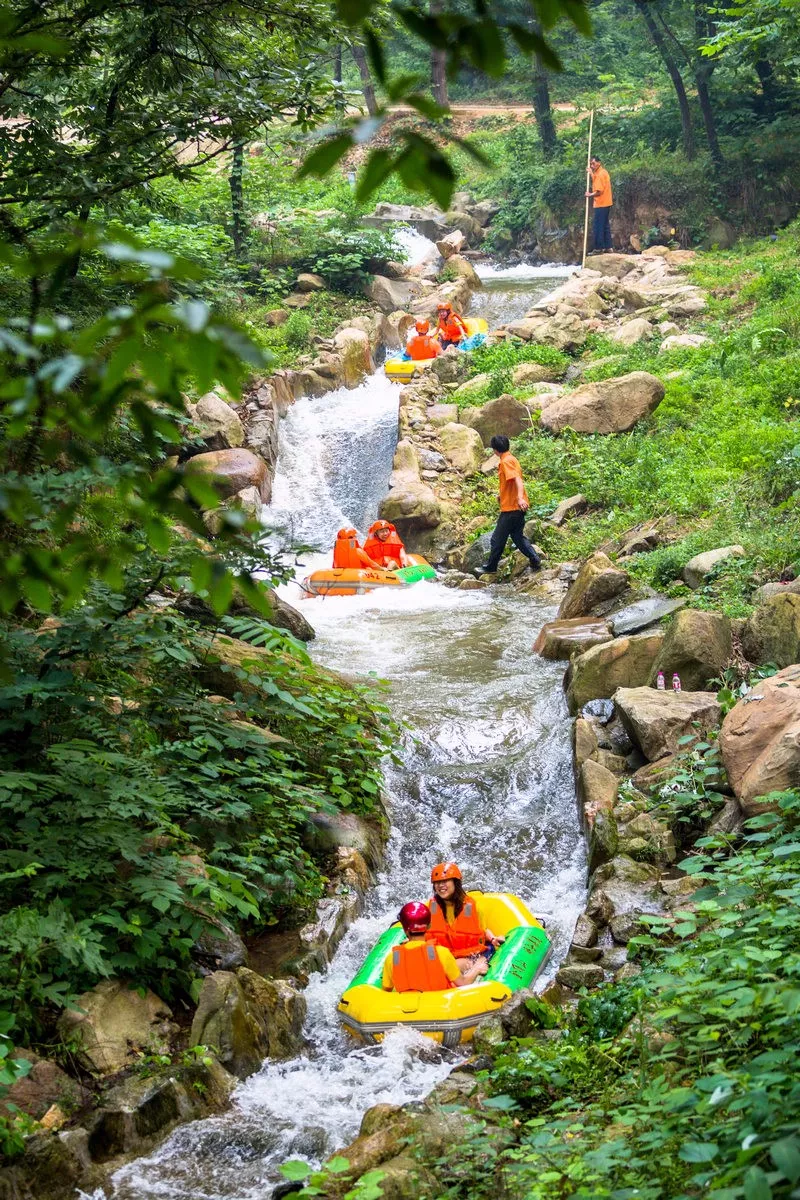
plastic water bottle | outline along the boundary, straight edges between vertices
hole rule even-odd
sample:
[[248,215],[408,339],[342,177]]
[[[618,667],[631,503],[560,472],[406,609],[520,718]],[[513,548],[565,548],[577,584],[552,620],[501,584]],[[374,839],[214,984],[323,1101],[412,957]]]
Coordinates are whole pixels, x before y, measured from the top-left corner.
[[677,693],[681,692],[681,683],[679,675],[674,672],[672,680],[672,687],[673,691]]
[[658,690],[665,690],[665,679],[663,671],[659,671],[657,675],[656,686]]

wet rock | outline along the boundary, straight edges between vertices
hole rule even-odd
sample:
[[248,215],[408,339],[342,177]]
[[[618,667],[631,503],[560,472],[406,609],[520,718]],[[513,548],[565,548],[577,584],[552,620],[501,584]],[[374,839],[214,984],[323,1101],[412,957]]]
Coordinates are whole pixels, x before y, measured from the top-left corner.
[[284,980],[267,980],[243,967],[237,972],[216,971],[205,978],[190,1032],[191,1044],[213,1047],[221,1064],[241,1080],[256,1071],[266,1056],[285,1058],[296,1054],[302,1046],[301,1030],[306,1008],[304,997]]
[[597,721],[601,724],[606,724],[611,721],[614,715],[614,707],[613,702],[609,699],[595,699],[586,703],[581,709],[581,713],[584,718],[591,718]]
[[689,560],[682,569],[681,576],[688,586],[693,589],[698,589],[718,564],[732,557],[741,557],[746,553],[741,545],[730,545],[698,554]]
[[543,409],[540,419],[541,427],[556,434],[568,426],[580,433],[607,434],[629,431],[639,421],[657,408],[666,393],[663,383],[654,376],[644,372],[635,372],[617,378],[588,384],[562,397]]
[[597,811],[590,827],[588,841],[588,865],[590,873],[596,870],[601,864],[606,863],[613,859],[619,848],[620,842],[617,825],[611,809]]
[[627,573],[616,568],[609,558],[601,552],[596,552],[583,563],[559,608],[558,616],[561,620],[591,615],[595,607],[600,603],[618,595],[626,589],[629,581]]
[[494,1050],[506,1040],[506,1035],[501,1021],[500,1014],[494,1014],[483,1019],[477,1027],[473,1036],[473,1045],[476,1052],[480,1054],[487,1054],[491,1055]]
[[576,516],[584,512],[588,506],[587,498],[581,494],[576,494],[561,501],[548,519],[552,525],[559,527],[571,516]]
[[450,256],[446,264],[445,272],[447,276],[452,278],[454,273],[458,276],[464,279],[471,289],[477,290],[483,287],[482,282],[475,269],[468,259],[459,254],[455,254]]
[[379,517],[395,524],[401,536],[405,539],[409,534],[433,528],[440,524],[442,515],[441,505],[434,491],[419,478],[403,481],[392,487],[391,491],[379,504]]
[[600,812],[611,812],[617,797],[618,779],[611,772],[592,759],[587,759],[580,768],[578,789],[582,805],[583,813],[587,828],[591,830],[597,816]]
[[667,825],[647,813],[638,813],[628,824],[625,831],[625,837],[641,838],[646,842],[651,859],[655,860],[663,864],[669,864],[674,862],[676,858],[676,847],[674,835]]
[[602,929],[607,926],[615,910],[613,901],[607,893],[600,887],[595,887],[592,891],[587,902],[585,915],[591,919],[595,925]]
[[439,440],[444,454],[451,466],[460,473],[468,475],[478,472],[484,457],[483,445],[479,433],[465,424],[452,423],[444,425],[439,432]]
[[679,738],[689,735],[698,738],[718,726],[721,718],[721,710],[715,695],[703,692],[667,692],[648,687],[622,687],[614,693],[614,702],[629,733],[649,761],[653,762],[677,751]]
[[348,389],[355,387],[374,370],[369,335],[356,327],[347,327],[334,334],[334,349],[341,359],[341,380]]
[[504,394],[480,406],[468,407],[461,412],[461,420],[479,434],[483,444],[488,446],[492,437],[496,435],[504,435],[510,438],[515,437],[532,427],[530,403],[525,402],[509,394]]
[[609,923],[612,935],[616,943],[627,944],[635,936],[644,931],[640,918],[642,914],[635,910],[614,916]]
[[24,1157],[0,1168],[0,1197],[4,1200],[72,1200],[78,1188],[91,1186],[88,1181],[92,1165],[87,1145],[87,1133],[83,1128],[61,1132],[54,1136],[51,1132],[34,1133],[25,1139]]
[[199,937],[192,948],[192,958],[210,971],[230,971],[247,965],[248,959],[247,949],[241,937],[231,928],[220,921],[217,927],[208,929]]
[[681,608],[686,604],[685,599],[670,599],[660,596],[652,596],[636,602],[614,613],[609,620],[613,635],[620,636],[644,629]]
[[487,580],[466,577],[457,584],[457,590],[469,591],[472,590],[480,590],[488,586]]
[[594,756],[594,760],[612,773],[619,777],[627,774],[627,763],[626,758],[603,748],[598,748]]
[[557,972],[556,979],[558,983],[574,991],[578,991],[584,988],[592,989],[602,984],[604,977],[604,972],[602,967],[595,963],[577,963],[570,965],[564,966]]
[[438,472],[444,471],[447,467],[447,462],[444,456],[439,452],[423,448],[418,451],[417,456],[420,467]]
[[248,1010],[260,1028],[259,1043],[271,1060],[284,1060],[294,1057],[305,1049],[303,1030],[307,1007],[304,995],[287,980],[282,978],[268,979],[246,968],[241,968],[236,973],[244,994]]
[[593,699],[613,696],[619,688],[640,688],[646,683],[665,636],[660,630],[611,640],[572,658],[565,677],[568,704],[572,713],[576,712]]
[[723,722],[719,738],[719,745],[729,781],[747,818],[771,806],[759,799],[773,792],[800,786],[800,665],[795,664],[781,670],[774,676],[761,682],[728,713]]
[[118,979],[107,979],[77,998],[77,1006],[81,1011],[67,1008],[58,1021],[58,1036],[75,1044],[78,1061],[89,1071],[101,1075],[114,1073],[129,1065],[140,1052],[166,1053],[176,1026],[171,1022],[172,1012],[168,1005],[151,991],[145,989],[144,994]]
[[363,857],[371,870],[375,871],[383,860],[383,837],[378,823],[369,821],[354,814],[342,812],[331,813],[319,811],[308,815],[301,837],[304,848],[310,852],[320,856],[332,853],[341,847],[358,851]]
[[575,654],[612,640],[611,632],[607,622],[578,617],[564,620],[556,620],[543,625],[533,645],[533,651],[548,660],[567,660]]
[[773,663],[782,669],[800,661],[800,594],[785,591],[766,600],[748,620],[742,635],[742,645],[745,653],[750,661],[760,663]]
[[[271,589],[263,589],[269,606],[269,623],[279,628],[287,630],[300,641],[307,642],[314,639],[316,635],[313,627],[300,612]],[[235,599],[231,611],[238,610]]]
[[461,230],[454,230],[436,243],[436,247],[443,259],[447,260],[455,255],[459,255],[466,246],[466,238],[464,234]]
[[359,1136],[367,1137],[380,1130],[395,1124],[403,1111],[401,1106],[388,1103],[380,1103],[367,1109],[362,1119],[359,1131]]
[[597,944],[598,936],[598,930],[597,926],[590,916],[586,913],[581,913],[577,919],[572,939],[572,945],[582,947],[593,947]]
[[485,562],[490,550],[491,533],[487,533],[481,535],[470,544],[464,552],[461,562],[464,572],[472,573]]
[[[719,676],[731,660],[732,650],[731,621],[721,614],[693,609],[686,609],[679,612],[667,628],[663,645],[649,682],[654,683],[660,669],[669,680],[675,672],[679,675],[684,689],[689,692],[702,689],[713,679]],[[800,612],[800,597],[797,605]]]
[[262,501],[267,504],[271,497],[271,477],[265,461],[250,450],[243,448],[237,448],[210,452],[197,455],[186,462],[183,469],[185,475],[201,474],[211,478],[221,499],[225,499],[248,487],[255,487]]
[[573,731],[573,754],[576,771],[580,770],[584,762],[592,758],[598,750],[598,743],[593,724],[584,718],[579,718],[574,722]]
[[589,947],[573,944],[569,946],[567,965],[571,965],[577,963],[581,964],[598,962],[603,956],[603,950],[598,946]]
[[618,854],[609,862],[597,868],[592,877],[592,894],[585,910],[599,923],[593,909],[595,888],[600,888],[613,907],[613,915],[637,909],[647,911],[648,907],[658,909],[657,899],[659,892],[659,868],[648,863],[638,862],[624,854]]
[[744,822],[744,814],[738,800],[734,797],[727,797],[723,807],[710,825],[707,832],[711,836],[718,834],[729,836],[736,836],[741,832]]

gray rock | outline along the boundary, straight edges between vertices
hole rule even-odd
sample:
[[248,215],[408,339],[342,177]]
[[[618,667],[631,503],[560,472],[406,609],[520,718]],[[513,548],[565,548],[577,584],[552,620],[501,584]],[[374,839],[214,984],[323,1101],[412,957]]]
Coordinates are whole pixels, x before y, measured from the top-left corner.
[[641,914],[636,910],[615,915],[610,922],[612,936],[617,943],[627,944],[631,938],[645,931],[640,921]]
[[593,947],[596,945],[598,938],[598,931],[597,926],[590,916],[586,913],[581,913],[577,919],[572,941],[572,946]]
[[140,992],[121,980],[107,978],[77,998],[76,1009],[68,1008],[62,1014],[58,1023],[59,1036],[77,1046],[77,1058],[86,1069],[98,1074],[112,1074],[129,1065],[140,1051],[163,1053],[168,1049],[172,1035],[177,1027],[171,1022],[172,1012],[168,1005],[151,991]]
[[561,985],[575,991],[585,988],[592,989],[603,983],[604,973],[602,967],[595,963],[575,964],[564,966],[557,972],[556,979]]
[[485,563],[490,550],[491,533],[486,532],[473,541],[463,554],[462,567],[464,572],[473,572]]
[[616,637],[643,629],[684,606],[686,602],[685,599],[670,599],[660,596],[648,597],[614,613],[610,619],[611,630]]
[[586,510],[588,503],[585,496],[581,494],[576,494],[561,501],[549,518],[549,522],[555,526],[561,526],[569,517],[578,515]]
[[650,687],[622,687],[614,693],[614,702],[625,726],[648,760],[653,762],[677,751],[679,739],[686,735],[693,735],[697,738],[717,727],[721,719],[721,710],[715,695],[705,692],[685,692],[659,691]]
[[219,927],[207,929],[197,940],[192,948],[192,958],[210,971],[231,971],[247,965],[248,961],[247,949],[241,937],[231,928],[219,921]]
[[739,545],[731,545],[712,550],[696,555],[686,563],[681,573],[682,577],[688,586],[694,590],[700,587],[706,578],[720,562],[732,557],[740,557],[746,555],[743,547]]

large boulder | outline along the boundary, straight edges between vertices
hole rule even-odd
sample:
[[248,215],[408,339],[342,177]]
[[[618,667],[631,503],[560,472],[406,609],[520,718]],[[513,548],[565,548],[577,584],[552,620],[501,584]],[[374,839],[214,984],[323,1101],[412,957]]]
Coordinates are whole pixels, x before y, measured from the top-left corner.
[[732,651],[731,621],[720,613],[691,609],[682,609],[675,616],[666,631],[665,640],[651,679],[653,684],[660,669],[668,680],[677,672],[684,689],[690,691],[702,689],[713,679],[719,676],[731,659]]
[[472,474],[479,471],[484,458],[483,442],[479,433],[465,424],[451,423],[443,426],[439,431],[439,440],[445,457],[454,469],[464,474]]
[[483,237],[483,228],[480,222],[468,213],[452,209],[445,214],[444,220],[447,226],[460,232],[465,236],[468,247],[478,246]]
[[543,625],[533,645],[533,651],[545,659],[554,660],[566,660],[595,646],[612,640],[612,634],[608,624],[604,621],[578,617],[569,619],[548,622]]
[[577,432],[607,434],[629,431],[641,419],[654,411],[664,397],[665,389],[661,380],[646,372],[634,372],[617,378],[587,384],[573,392],[560,397],[543,409],[540,419],[543,428],[556,433],[569,426]]
[[210,391],[202,396],[190,410],[190,415],[199,432],[200,436],[212,450],[221,450],[239,447],[243,445],[245,437],[242,421],[232,406],[225,401],[216,391]]
[[69,1113],[80,1107],[89,1096],[80,1084],[65,1073],[56,1063],[41,1057],[32,1050],[14,1047],[11,1057],[31,1064],[27,1074],[18,1078],[4,1091],[0,1105],[0,1115],[7,1115],[15,1110],[29,1115],[39,1121],[53,1105],[58,1105],[64,1112]]
[[252,451],[244,448],[237,448],[210,452],[198,455],[190,459],[184,466],[184,475],[200,474],[211,477],[221,498],[226,499],[249,487],[255,487],[262,501],[268,503],[271,496],[271,476],[265,461]]
[[674,350],[687,349],[695,349],[707,344],[711,344],[711,339],[704,335],[687,333],[673,333],[663,339],[658,352],[669,352]]
[[379,517],[395,524],[402,537],[418,531],[437,527],[441,523],[442,509],[434,491],[420,480],[406,480],[391,489],[379,504]]
[[614,702],[626,728],[647,759],[653,762],[676,751],[679,740],[685,736],[700,737],[718,727],[721,717],[721,709],[715,695],[706,692],[662,691],[646,686],[622,687],[613,694]]
[[534,362],[522,362],[512,370],[512,382],[515,387],[524,387],[531,384],[555,382],[563,372],[556,367],[549,365],[545,365]]
[[[300,641],[307,642],[314,639],[316,635],[313,627],[300,612],[277,594],[274,590],[268,589],[266,592],[270,608],[268,620],[274,626],[287,630]],[[233,610],[236,606],[234,601]]]
[[366,332],[355,327],[347,327],[334,334],[334,347],[342,361],[342,381],[348,389],[355,387],[369,374],[374,370],[369,337]]
[[611,698],[619,688],[642,687],[646,682],[662,645],[664,634],[660,631],[615,639],[596,646],[571,659],[565,678],[570,712],[577,712],[592,699]]
[[614,331],[610,336],[612,341],[627,348],[635,345],[641,341],[652,337],[654,331],[653,327],[646,318],[639,317],[626,322]]
[[800,786],[800,665],[794,664],[781,670],[774,676],[761,682],[728,713],[723,722],[718,741],[729,782],[748,817],[763,809],[757,800],[771,792]]
[[649,596],[615,612],[610,619],[611,631],[617,636],[634,632],[644,629],[681,608],[686,604],[685,599],[669,599],[660,595]]
[[616,801],[619,781],[615,775],[600,763],[592,759],[586,759],[579,770],[578,789],[581,800],[584,819],[587,828],[591,829],[599,813],[610,813]]
[[560,527],[569,517],[579,515],[585,511],[588,506],[588,502],[585,496],[581,494],[576,494],[562,500],[550,516],[549,521],[553,526]]
[[467,240],[464,234],[461,230],[453,230],[436,243],[436,247],[443,259],[447,260],[456,255],[460,255],[462,250],[466,247]]
[[114,1073],[132,1064],[141,1052],[162,1053],[168,1051],[172,1034],[177,1028],[172,1022],[172,1012],[168,1005],[150,990],[135,989],[119,979],[107,979],[78,997],[75,1008],[66,1008],[58,1021],[58,1031],[62,1040],[75,1044],[78,1061],[90,1072],[102,1075]]
[[415,296],[419,294],[419,283],[392,280],[384,276],[375,275],[365,289],[365,294],[382,312],[389,314],[399,310],[406,310]]
[[510,438],[530,429],[532,424],[530,405],[509,394],[505,394],[483,405],[464,409],[461,414],[461,419],[464,424],[468,425],[480,435],[484,445],[488,445],[493,435],[504,435]]
[[571,351],[580,347],[585,343],[588,332],[587,326],[576,311],[563,310],[550,317],[534,311],[527,316],[509,323],[507,327],[508,333],[525,341],[532,341],[552,346],[562,351]]
[[639,257],[608,252],[591,257],[590,270],[599,272],[604,276],[612,277],[619,280],[632,271],[636,270],[640,263]]
[[490,381],[491,376],[487,373],[482,373],[477,375],[456,387],[453,393],[454,399],[461,403],[469,403],[470,399],[480,393]]
[[700,587],[708,576],[720,562],[733,557],[740,557],[745,555],[745,549],[740,545],[730,545],[697,554],[688,561],[682,569],[681,576],[688,586],[694,590]]
[[628,587],[628,576],[626,572],[619,570],[603,552],[598,551],[591,555],[582,565],[576,577],[570,586],[559,608],[558,615],[560,620],[591,615],[596,606],[617,596]]
[[318,811],[308,814],[301,837],[303,847],[317,856],[329,856],[342,848],[357,851],[372,870],[377,869],[383,858],[383,838],[378,824],[353,814],[340,812],[332,813]]
[[190,1034],[191,1044],[211,1046],[222,1065],[241,1080],[258,1069],[265,1057],[290,1057],[302,1048],[301,1030],[305,1012],[305,998],[284,980],[267,980],[244,967],[237,972],[217,971],[205,976]]
[[324,279],[319,275],[314,273],[307,272],[298,274],[295,286],[298,291],[302,293],[307,293],[324,290],[326,285]]
[[483,285],[481,280],[471,262],[460,254],[450,256],[447,262],[445,269],[447,276],[451,278],[454,276],[463,278],[472,290],[479,290]]
[[755,611],[745,625],[742,636],[743,649],[749,660],[758,663],[773,663],[782,669],[800,661],[800,595],[790,592],[783,592],[768,599]]

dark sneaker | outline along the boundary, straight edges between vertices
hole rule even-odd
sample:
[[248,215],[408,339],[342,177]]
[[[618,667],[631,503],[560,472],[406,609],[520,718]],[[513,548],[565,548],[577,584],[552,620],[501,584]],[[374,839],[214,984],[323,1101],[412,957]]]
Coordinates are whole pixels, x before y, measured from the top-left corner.
[[538,557],[529,559],[530,567],[531,572],[538,572],[541,568],[541,561]]
[[474,574],[478,577],[484,574],[495,574],[497,570],[497,567],[493,568],[488,564],[484,564],[474,569]]

